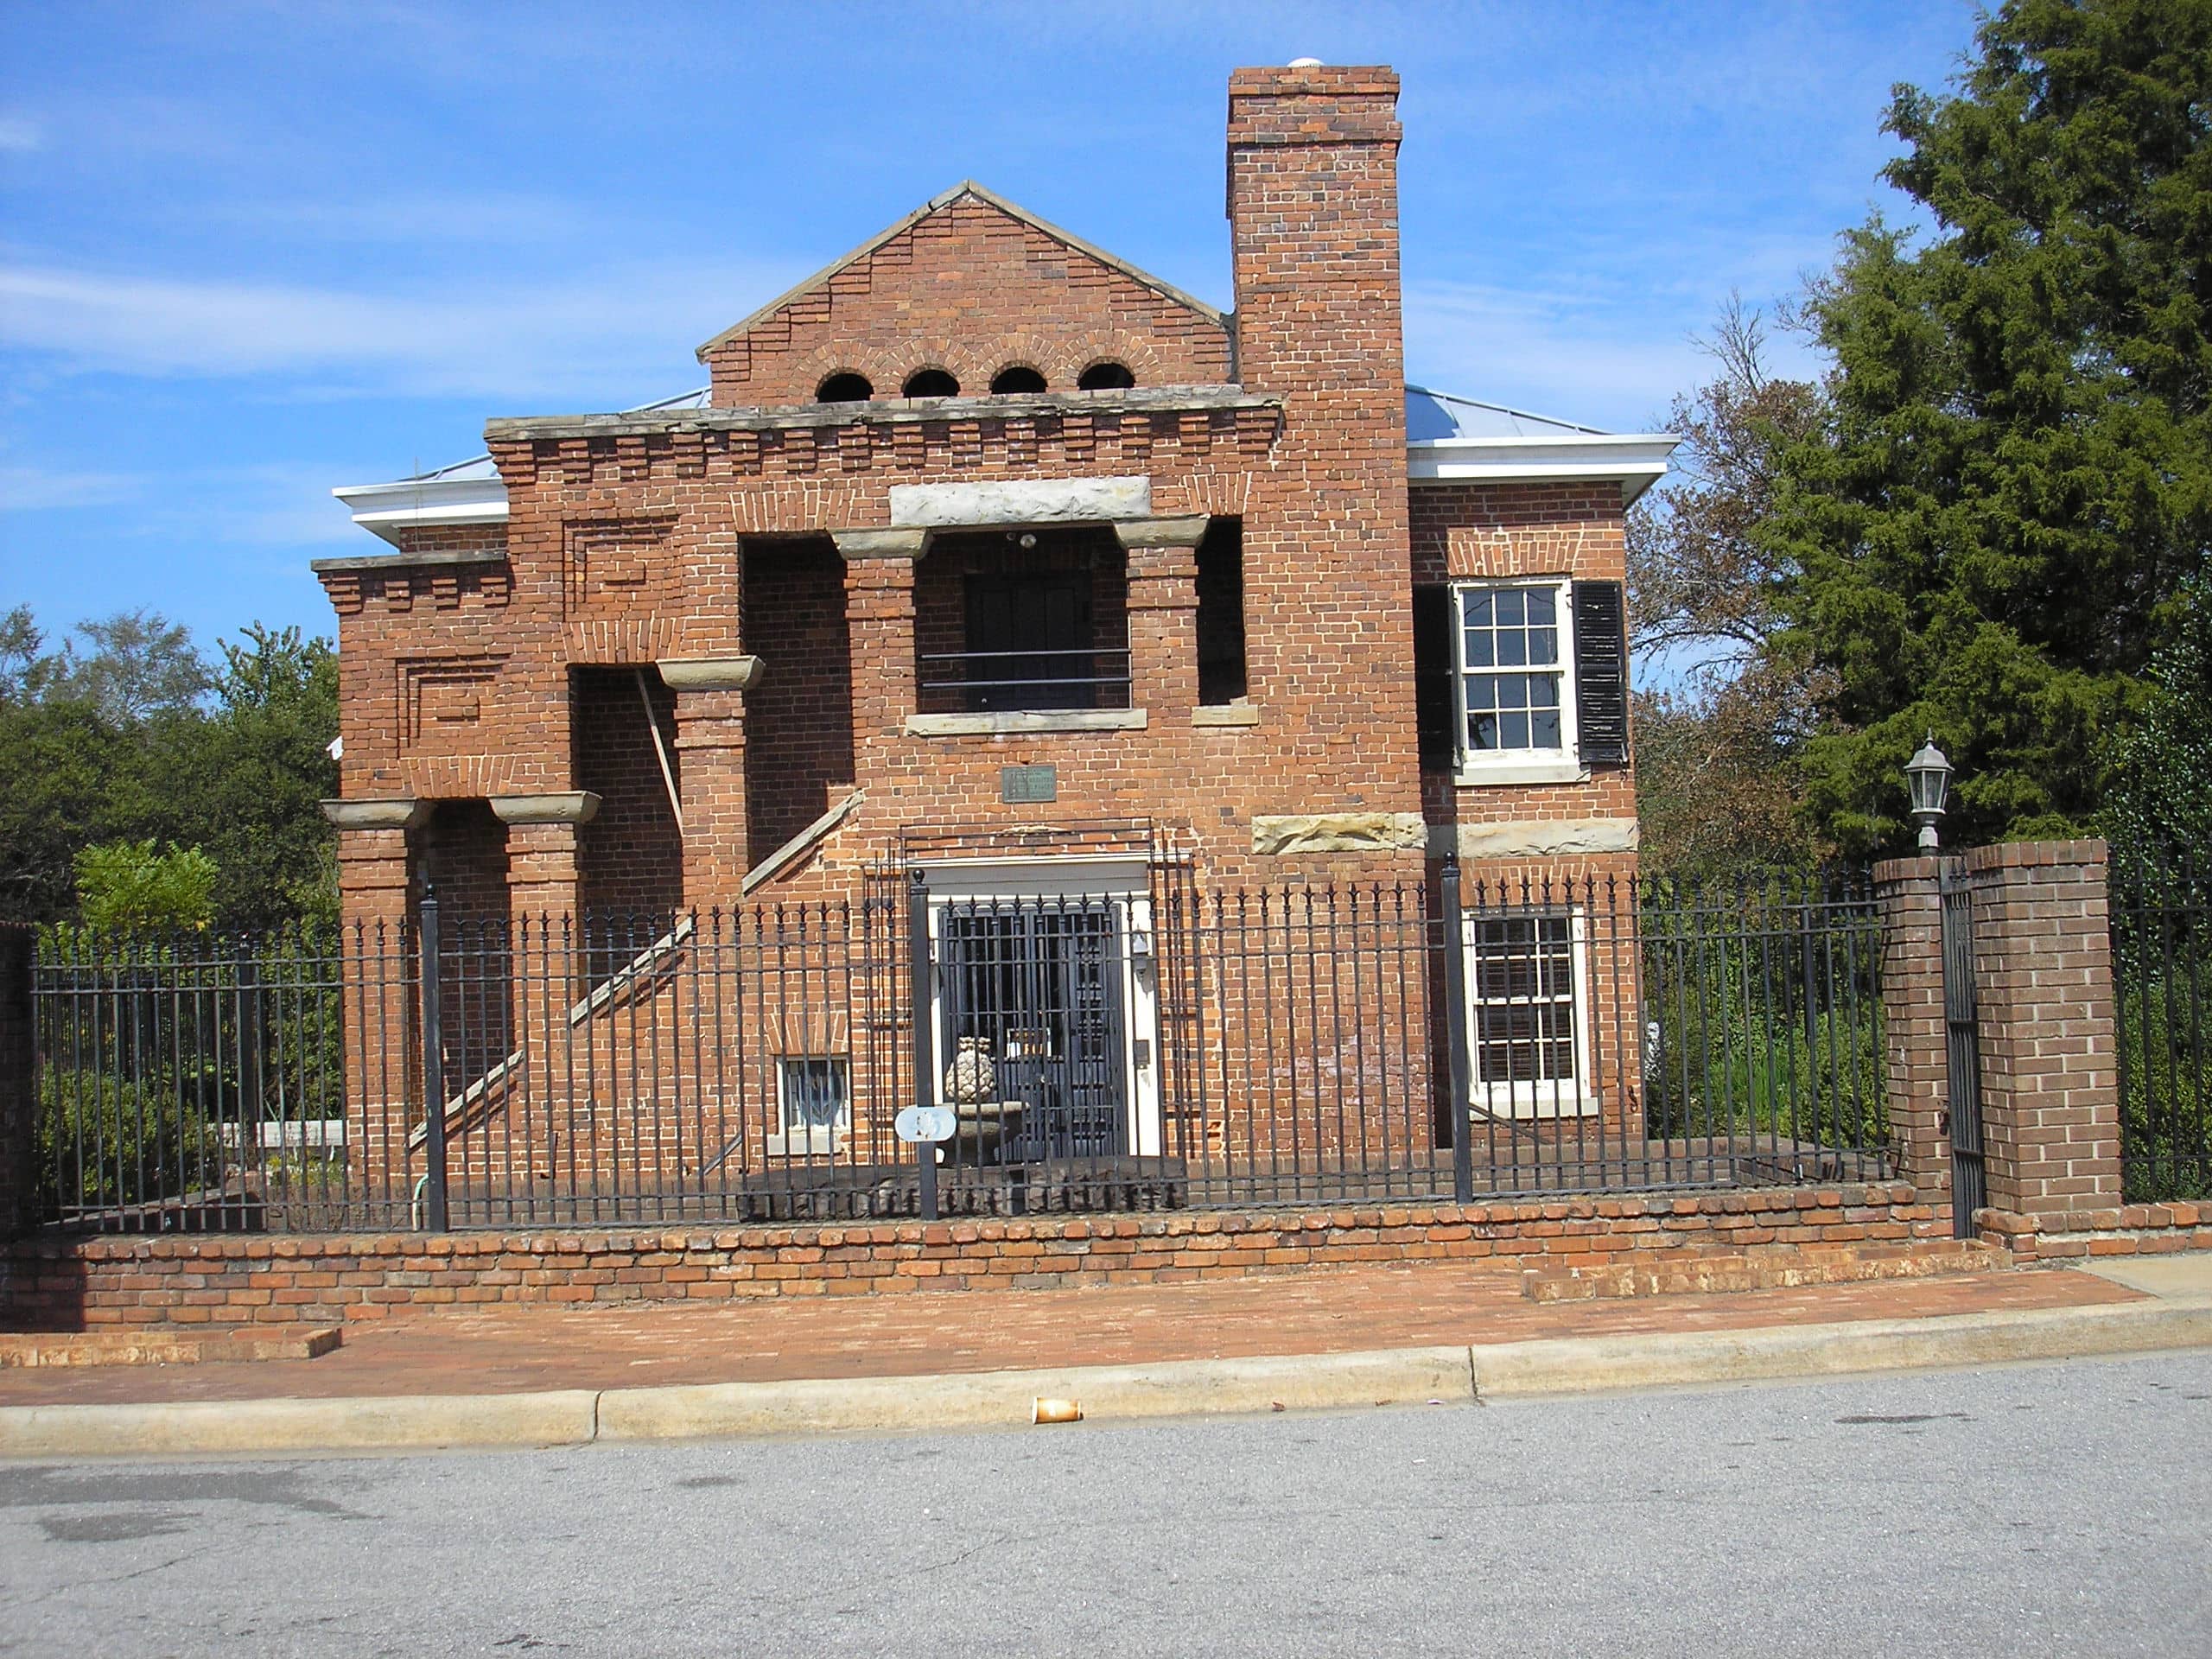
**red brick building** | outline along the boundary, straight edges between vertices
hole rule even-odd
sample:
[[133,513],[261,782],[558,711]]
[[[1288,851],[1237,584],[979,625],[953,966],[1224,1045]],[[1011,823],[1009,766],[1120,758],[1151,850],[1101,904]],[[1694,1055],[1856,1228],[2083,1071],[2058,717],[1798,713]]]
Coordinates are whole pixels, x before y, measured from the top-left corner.
[[[1671,439],[1612,435],[1408,386],[1402,337],[1394,73],[1308,64],[1236,71],[1229,85],[1228,193],[1235,308],[1220,311],[969,183],[947,192],[700,347],[704,391],[621,413],[492,419],[486,458],[424,476],[335,492],[386,548],[316,565],[340,620],[343,798],[332,804],[348,918],[397,923],[428,880],[464,914],[635,917],[649,938],[693,910],[857,894],[870,877],[919,869],[939,905],[984,901],[1000,920],[963,935],[971,1002],[1014,956],[1033,969],[1065,934],[1141,961],[1164,868],[1198,895],[1262,884],[1425,880],[1453,851],[1474,883],[1627,874],[1637,848],[1622,601],[1624,508],[1664,471]],[[1573,1085],[1611,995],[1570,907],[1506,924],[1491,944],[1560,993],[1556,1022],[1489,1079],[1478,1020],[1477,1097],[1509,1114],[1522,1084],[1547,1084],[1554,1112],[1587,1110]],[[1136,980],[1120,1020],[1125,1149],[1153,1147],[1153,995]],[[822,1090],[844,1135],[856,1094],[832,1032],[785,1043],[779,1091]],[[1016,1014],[998,1008],[987,1042],[1003,1057],[1025,1039]]]

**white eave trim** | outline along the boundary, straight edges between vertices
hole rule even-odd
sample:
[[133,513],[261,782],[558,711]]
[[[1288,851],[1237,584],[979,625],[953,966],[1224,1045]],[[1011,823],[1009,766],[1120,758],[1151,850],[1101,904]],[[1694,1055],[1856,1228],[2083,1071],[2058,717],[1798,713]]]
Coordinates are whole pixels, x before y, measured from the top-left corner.
[[1669,470],[1669,457],[1681,440],[1672,435],[1573,435],[1437,439],[1408,443],[1408,478],[1411,482],[1506,482],[1560,480],[1616,480],[1620,485],[1624,506],[1631,503]]
[[397,545],[399,529],[410,526],[459,525],[505,523],[510,513],[505,481],[495,477],[454,480],[419,480],[334,488],[331,493],[348,508],[355,524]]

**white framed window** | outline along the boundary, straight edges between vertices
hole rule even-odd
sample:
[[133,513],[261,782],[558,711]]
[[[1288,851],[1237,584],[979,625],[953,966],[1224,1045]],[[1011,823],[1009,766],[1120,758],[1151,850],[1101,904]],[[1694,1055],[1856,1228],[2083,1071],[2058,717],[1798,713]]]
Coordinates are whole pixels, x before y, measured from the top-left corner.
[[1545,1118],[1589,1115],[1599,1109],[1596,1096],[1588,1086],[1589,1020],[1586,927],[1578,910],[1467,914],[1465,939],[1473,1108],[1494,1117]]
[[772,1155],[829,1154],[836,1152],[849,1131],[851,1107],[849,1062],[844,1056],[785,1056],[776,1061],[779,1130],[769,1136],[768,1150]]
[[1452,653],[1456,764],[1462,782],[1541,782],[1573,780],[1586,775],[1577,749],[1571,582],[1548,577],[1542,580],[1458,583],[1452,589]]

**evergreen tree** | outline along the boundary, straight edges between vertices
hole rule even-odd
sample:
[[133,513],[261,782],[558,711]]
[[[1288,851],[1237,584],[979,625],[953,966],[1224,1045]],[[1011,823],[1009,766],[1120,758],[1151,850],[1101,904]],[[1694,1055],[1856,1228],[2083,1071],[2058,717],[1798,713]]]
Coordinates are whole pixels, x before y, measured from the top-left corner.
[[1964,842],[2067,831],[2092,823],[2107,790],[2113,741],[2144,709],[2142,673],[2182,618],[2181,585],[2212,545],[2212,0],[2010,0],[1978,30],[1979,51],[1948,98],[1899,87],[1885,123],[1907,149],[1885,172],[1934,221],[1925,237],[1876,219],[1847,237],[1837,271],[1814,289],[1805,315],[1834,361],[1823,429],[1787,454],[1768,537],[1789,580],[1779,602],[1792,644],[1835,677],[1824,728],[1802,754],[1810,810],[1822,831],[1854,853],[1899,847],[1907,835],[1902,764],[1931,728],[1959,770],[1946,838]]
[[2104,829],[2117,847],[2154,859],[2182,851],[2191,855],[2207,876],[2212,876],[2212,567],[2184,586],[2184,620],[2151,664],[2152,688],[2140,723],[2113,745],[2114,785],[2104,817]]

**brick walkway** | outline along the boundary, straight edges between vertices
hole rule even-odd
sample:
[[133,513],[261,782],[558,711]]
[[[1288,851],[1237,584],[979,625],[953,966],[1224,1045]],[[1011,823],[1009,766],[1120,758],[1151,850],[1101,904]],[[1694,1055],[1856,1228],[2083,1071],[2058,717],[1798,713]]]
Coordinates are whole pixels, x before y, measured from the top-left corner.
[[1935,1279],[1563,1304],[1535,1304],[1522,1296],[1518,1275],[1475,1265],[1376,1268],[1197,1284],[702,1305],[506,1308],[428,1315],[346,1332],[343,1348],[318,1360],[0,1373],[0,1406],[362,1395],[448,1394],[936,1373],[1344,1351],[1572,1336],[1681,1332],[2082,1306],[2139,1300],[2139,1293],[2079,1271],[1976,1272]]

